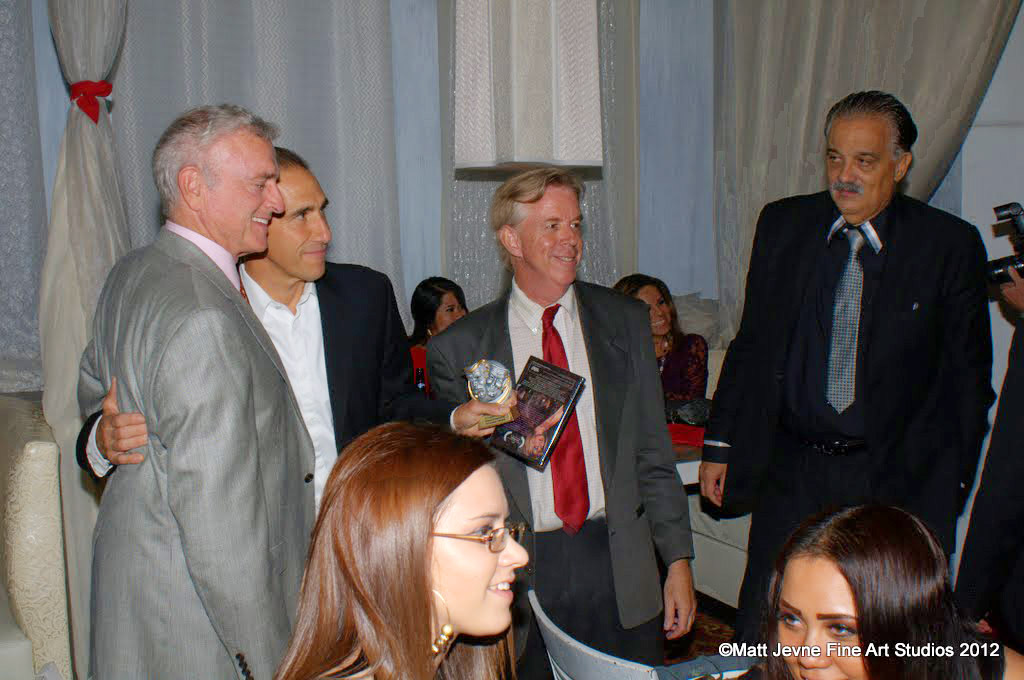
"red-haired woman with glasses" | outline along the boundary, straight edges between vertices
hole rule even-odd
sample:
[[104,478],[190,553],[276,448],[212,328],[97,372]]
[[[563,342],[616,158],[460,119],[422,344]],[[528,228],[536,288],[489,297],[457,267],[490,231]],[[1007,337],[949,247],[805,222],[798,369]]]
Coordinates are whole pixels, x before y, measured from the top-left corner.
[[404,423],[382,425],[357,438],[342,452],[326,484],[305,573],[293,638],[276,677],[280,680],[310,680],[314,678],[372,678],[376,680],[426,680],[431,678],[500,680],[512,666],[508,636],[514,570],[525,565],[528,557],[506,524],[508,509],[502,485],[492,464],[494,457],[481,442],[438,429]]

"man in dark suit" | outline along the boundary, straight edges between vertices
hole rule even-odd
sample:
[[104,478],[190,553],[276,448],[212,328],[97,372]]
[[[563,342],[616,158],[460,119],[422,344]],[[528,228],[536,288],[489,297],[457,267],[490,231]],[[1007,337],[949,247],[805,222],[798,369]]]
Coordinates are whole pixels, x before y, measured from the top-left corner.
[[[245,260],[239,275],[254,312],[269,333],[284,364],[316,451],[314,482],[316,502],[338,451],[355,437],[383,421],[421,419],[447,425],[451,422],[460,433],[479,436],[488,433],[475,427],[482,414],[507,412],[508,405],[483,404],[475,400],[463,404],[427,399],[413,387],[408,345],[389,278],[383,274],[359,265],[327,263],[324,258],[332,234],[324,213],[328,200],[305,161],[294,152],[279,147],[275,150],[280,171],[279,187],[284,201],[284,213],[275,216],[269,225],[267,250]],[[103,418],[96,425],[97,412],[84,424],[77,452],[80,465],[102,477],[111,463],[139,463],[142,456],[133,450],[144,446],[148,436],[143,413],[117,413],[115,386],[104,402]],[[94,446],[89,440],[95,428]]]
[[1017,648],[1024,643],[1024,540],[1020,528],[1024,519],[1024,501],[1019,492],[1020,481],[1024,473],[1024,458],[1021,454],[1024,438],[1024,335],[1021,326],[1024,309],[1024,281],[1010,268],[1011,281],[1001,286],[1001,295],[1016,323],[996,416],[981,479],[970,516],[970,524],[962,552],[956,586],[956,600],[972,620],[988,617],[999,629],[1001,639]]
[[[534,530],[525,544],[530,554],[529,580],[550,618],[577,640],[613,655],[654,664],[662,662],[663,630],[674,639],[689,630],[695,610],[689,559],[693,555],[686,500],[676,470],[663,413],[663,401],[645,305],[602,287],[575,280],[582,249],[579,199],[584,187],[576,176],[559,168],[541,168],[513,176],[496,191],[490,217],[505,259],[514,273],[511,290],[454,324],[428,345],[428,371],[437,394],[451,401],[466,398],[465,367],[478,359],[494,359],[520,374],[531,354],[560,365],[585,378],[587,384],[545,471],[538,472],[510,456],[498,453],[498,466],[509,500],[511,521],[526,523]],[[523,584],[518,585],[517,641],[526,647],[519,664],[519,678],[550,677],[550,668],[536,627],[526,636],[530,617]],[[669,570],[664,589],[660,588],[655,546]]]
[[754,641],[772,561],[788,535],[806,516],[833,506],[872,502],[894,504],[921,516],[937,534],[945,549],[952,552],[957,517],[971,484],[993,394],[990,387],[991,345],[985,284],[985,253],[977,230],[960,219],[895,192],[910,166],[917,130],[906,108],[893,95],[872,91],[850,94],[830,109],[825,126],[828,191],[769,203],[759,217],[750,263],[742,322],[725,358],[707,430],[700,473],[701,493],[717,505],[753,511],[736,637]]

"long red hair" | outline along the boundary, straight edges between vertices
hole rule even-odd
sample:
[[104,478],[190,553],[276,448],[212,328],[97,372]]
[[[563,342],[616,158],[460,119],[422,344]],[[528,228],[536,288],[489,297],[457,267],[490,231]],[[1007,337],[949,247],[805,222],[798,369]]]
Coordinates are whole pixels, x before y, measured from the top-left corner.
[[276,676],[276,680],[305,680],[346,677],[361,673],[376,680],[428,680],[435,677],[453,680],[501,680],[512,667],[508,635],[490,641],[457,642],[437,670],[430,650],[434,617],[429,570],[431,531],[447,497],[477,469],[494,461],[493,455],[478,441],[437,428],[393,422],[370,430],[343,450],[326,483],[308,557],[293,636]]

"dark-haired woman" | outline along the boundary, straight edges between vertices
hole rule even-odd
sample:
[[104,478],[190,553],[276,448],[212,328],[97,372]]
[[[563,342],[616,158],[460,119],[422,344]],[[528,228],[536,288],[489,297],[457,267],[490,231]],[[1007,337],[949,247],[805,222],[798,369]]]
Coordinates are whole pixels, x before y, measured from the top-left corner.
[[983,636],[957,612],[950,587],[946,556],[931,531],[916,517],[898,508],[882,506],[860,506],[811,518],[792,535],[776,561],[762,628],[768,652],[764,669],[752,671],[743,677],[777,680],[1017,680],[1024,677],[1024,657]]
[[680,330],[677,312],[667,285],[660,279],[642,274],[633,274],[623,278],[614,285],[615,290],[647,303],[649,310],[652,336],[666,400],[687,401],[705,397],[708,375],[708,345],[705,339],[697,334],[685,334]]
[[377,680],[500,680],[512,666],[509,634],[514,570],[525,565],[528,557],[505,524],[509,509],[491,452],[480,442],[439,429],[402,422],[379,426],[356,439],[344,450],[327,481],[303,580],[294,632],[287,652],[276,675],[276,680],[310,680],[324,678],[363,678]]
[[426,370],[426,344],[429,338],[442,332],[451,324],[467,314],[467,310],[464,293],[460,286],[447,278],[436,276],[422,280],[416,287],[413,293],[410,304],[414,325],[413,333],[409,338],[411,356],[413,361],[414,379],[417,385],[429,395],[429,380]]

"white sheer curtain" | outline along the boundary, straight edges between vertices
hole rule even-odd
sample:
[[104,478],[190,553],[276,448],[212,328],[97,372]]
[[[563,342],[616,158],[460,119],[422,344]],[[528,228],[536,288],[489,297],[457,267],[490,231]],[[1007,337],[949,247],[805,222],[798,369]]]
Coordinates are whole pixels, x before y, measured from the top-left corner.
[[920,132],[905,193],[926,201],[951,165],[985,92],[1016,15],[1021,0],[978,0],[967,5],[959,0],[909,0],[868,3],[858,0],[774,0],[754,3],[743,0],[716,1],[716,60],[715,201],[722,335],[734,337],[742,308],[745,279],[757,214],[764,203],[789,195],[823,190],[823,122],[829,106],[850,92],[875,88],[895,94],[911,111]]
[[42,166],[33,45],[33,24],[30,0],[0,1],[0,48],[4,57],[4,68],[0,70],[0,90],[6,94],[0,101],[0,148],[4,149],[5,170],[0,177],[0,264],[0,392],[37,391],[42,384],[39,354],[37,300],[45,240],[47,217]]
[[[74,658],[78,672],[84,677],[87,667],[91,535],[96,515],[94,488],[77,467],[73,449],[81,423],[76,395],[79,359],[87,341],[96,299],[109,268],[127,250],[129,241],[113,151],[113,130],[105,105],[98,101],[95,121],[78,105],[70,108],[58,160],[46,254],[43,267],[40,300],[40,329],[44,384],[43,408],[61,451],[61,479]],[[65,79],[69,84],[103,80],[109,73],[121,43],[126,0],[48,0],[50,23]]]
[[307,160],[331,202],[327,212],[334,232],[328,256],[329,260],[362,263],[387,273],[401,296],[403,283],[398,214],[389,15],[389,3],[376,0],[306,3],[271,0],[226,3],[209,0],[134,0],[129,4],[124,49],[117,71],[118,98],[112,113],[118,128],[117,142],[133,246],[148,244],[159,228],[158,201],[150,169],[151,153],[160,133],[177,114],[192,106],[223,102],[240,104],[280,126],[282,134],[277,142],[297,152]]
[[[584,252],[580,272],[580,279],[611,286],[623,272],[633,270],[636,264],[634,196],[635,166],[633,158],[634,85],[632,72],[636,9],[635,0],[598,0],[602,134],[605,141],[603,167],[581,170],[586,192],[581,206],[584,220]],[[442,86],[449,97],[443,106],[442,124],[450,127],[444,135],[445,173],[445,220],[443,234],[445,274],[464,287],[469,308],[475,308],[495,298],[510,282],[509,274],[502,265],[488,217],[490,202],[495,190],[511,173],[498,171],[454,170],[451,114],[454,73],[454,0],[441,0],[439,14],[444,42],[440,47],[442,64]]]

